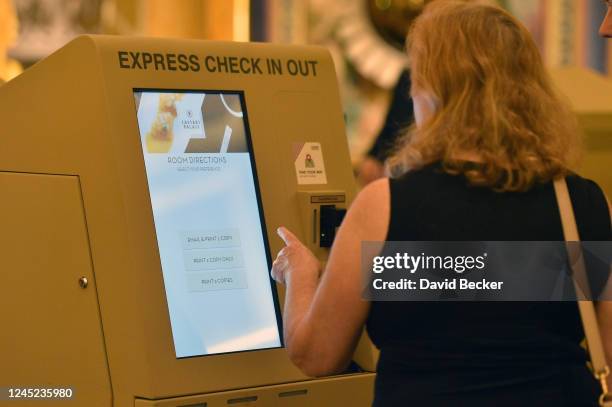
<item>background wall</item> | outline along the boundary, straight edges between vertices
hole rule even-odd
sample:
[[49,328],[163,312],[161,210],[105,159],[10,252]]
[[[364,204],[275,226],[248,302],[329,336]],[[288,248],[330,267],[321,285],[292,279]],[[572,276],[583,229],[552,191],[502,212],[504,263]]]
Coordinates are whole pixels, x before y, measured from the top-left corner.
[[[18,37],[8,45],[8,55],[27,67],[60,47],[77,35],[84,33],[95,33],[226,40],[249,41],[250,0],[227,0],[221,1],[207,0],[21,0],[0,0],[13,6],[19,23]],[[6,12],[0,25],[8,19]]]
[[[390,77],[384,77],[384,72],[372,72],[376,64],[371,60],[378,59],[385,65],[394,64],[389,62],[393,60],[376,39],[381,37],[380,19],[374,20],[372,10],[392,11],[396,14],[406,16],[405,20],[409,25],[412,12],[423,7],[424,0],[364,0],[360,1],[344,0],[269,0],[272,26],[282,16],[283,21],[292,20],[285,15],[292,12],[305,21],[272,33],[272,40],[290,42],[296,40],[321,44],[329,47],[335,56],[347,118],[348,136],[354,162],[358,163],[367,151],[378,131],[389,100],[389,90],[394,84],[400,71],[396,70]],[[612,42],[598,36],[598,29],[606,10],[605,2],[597,0],[478,0],[501,5],[515,15],[528,27],[540,49],[545,63],[552,68],[574,66],[594,70],[612,79]],[[308,13],[300,12],[308,4]],[[396,49],[402,51],[401,46]]]
[[[404,32],[423,6],[424,0],[133,0],[0,0],[0,77],[6,80],[63,45],[80,33],[97,33],[245,41],[252,40],[292,43],[312,43],[326,46],[334,57],[344,106],[349,144],[355,166],[359,164],[379,131],[388,105],[390,92],[407,63],[402,47]],[[612,79],[612,42],[598,37],[597,31],[606,6],[602,0],[476,0],[497,3],[518,17],[529,28],[540,48],[546,64],[552,68],[573,66],[592,70]]]

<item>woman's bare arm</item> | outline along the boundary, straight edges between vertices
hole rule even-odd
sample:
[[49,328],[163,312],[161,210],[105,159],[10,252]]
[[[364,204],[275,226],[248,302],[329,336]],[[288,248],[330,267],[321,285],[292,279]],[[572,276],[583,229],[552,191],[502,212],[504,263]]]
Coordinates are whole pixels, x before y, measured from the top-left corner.
[[334,242],[326,268],[319,280],[318,263],[310,251],[294,236],[284,228],[279,229],[279,234],[287,245],[279,254],[271,272],[276,280],[287,284],[284,313],[285,341],[291,360],[308,375],[319,376],[340,372],[348,365],[369,311],[369,302],[361,298],[362,284],[360,265],[361,241],[383,241],[386,237],[389,220],[389,184],[387,179],[381,179],[367,186],[358,196],[347,213]]

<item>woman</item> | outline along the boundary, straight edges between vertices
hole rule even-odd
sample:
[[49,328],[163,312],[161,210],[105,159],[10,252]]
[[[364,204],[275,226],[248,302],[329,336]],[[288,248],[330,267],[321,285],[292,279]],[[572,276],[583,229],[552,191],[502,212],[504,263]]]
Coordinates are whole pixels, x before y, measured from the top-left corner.
[[[568,173],[579,153],[577,130],[570,110],[555,95],[534,42],[523,25],[500,8],[464,2],[439,0],[428,5],[408,36],[416,126],[389,164],[395,178],[376,181],[359,193],[340,228],[324,272],[316,259],[287,229],[279,228],[279,234],[286,244],[273,265],[272,277],[287,285],[284,319],[286,345],[291,358],[305,373],[315,376],[340,372],[348,364],[364,323],[381,353],[377,371],[374,406],[448,406],[594,405],[599,393],[597,384],[585,366],[586,354],[579,344],[583,334],[576,304],[569,302],[545,303],[462,303],[368,302],[361,299],[360,252],[361,241],[564,240],[551,179],[566,175],[581,236],[585,240],[610,240],[610,211],[603,193],[596,183]],[[597,307],[607,348],[612,334],[612,312],[608,302]]]

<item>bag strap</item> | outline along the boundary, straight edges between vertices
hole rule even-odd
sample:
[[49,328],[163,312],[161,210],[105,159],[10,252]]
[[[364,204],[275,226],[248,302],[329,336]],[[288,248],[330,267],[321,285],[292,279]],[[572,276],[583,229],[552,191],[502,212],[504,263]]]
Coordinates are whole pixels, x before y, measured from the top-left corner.
[[594,375],[600,382],[602,389],[602,394],[599,400],[600,405],[603,405],[608,394],[607,377],[610,373],[600,333],[593,301],[588,299],[589,288],[584,261],[579,244],[575,243],[580,241],[577,225],[566,181],[563,177],[553,182],[561,219],[569,259],[573,274],[573,279],[576,290],[577,302],[587,343],[587,348],[590,355]]

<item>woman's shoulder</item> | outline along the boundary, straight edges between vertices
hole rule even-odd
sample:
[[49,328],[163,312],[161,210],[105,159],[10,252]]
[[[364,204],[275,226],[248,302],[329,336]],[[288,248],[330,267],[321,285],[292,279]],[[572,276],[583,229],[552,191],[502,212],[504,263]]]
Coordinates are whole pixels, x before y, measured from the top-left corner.
[[390,213],[389,182],[389,178],[383,178],[370,183],[361,190],[351,205],[343,223],[348,228],[354,232],[353,234],[361,236],[368,240],[384,240],[388,229]]
[[370,207],[375,206],[379,206],[387,201],[389,196],[390,190],[391,179],[387,178],[381,178],[368,184],[360,191],[353,204],[354,205]]

